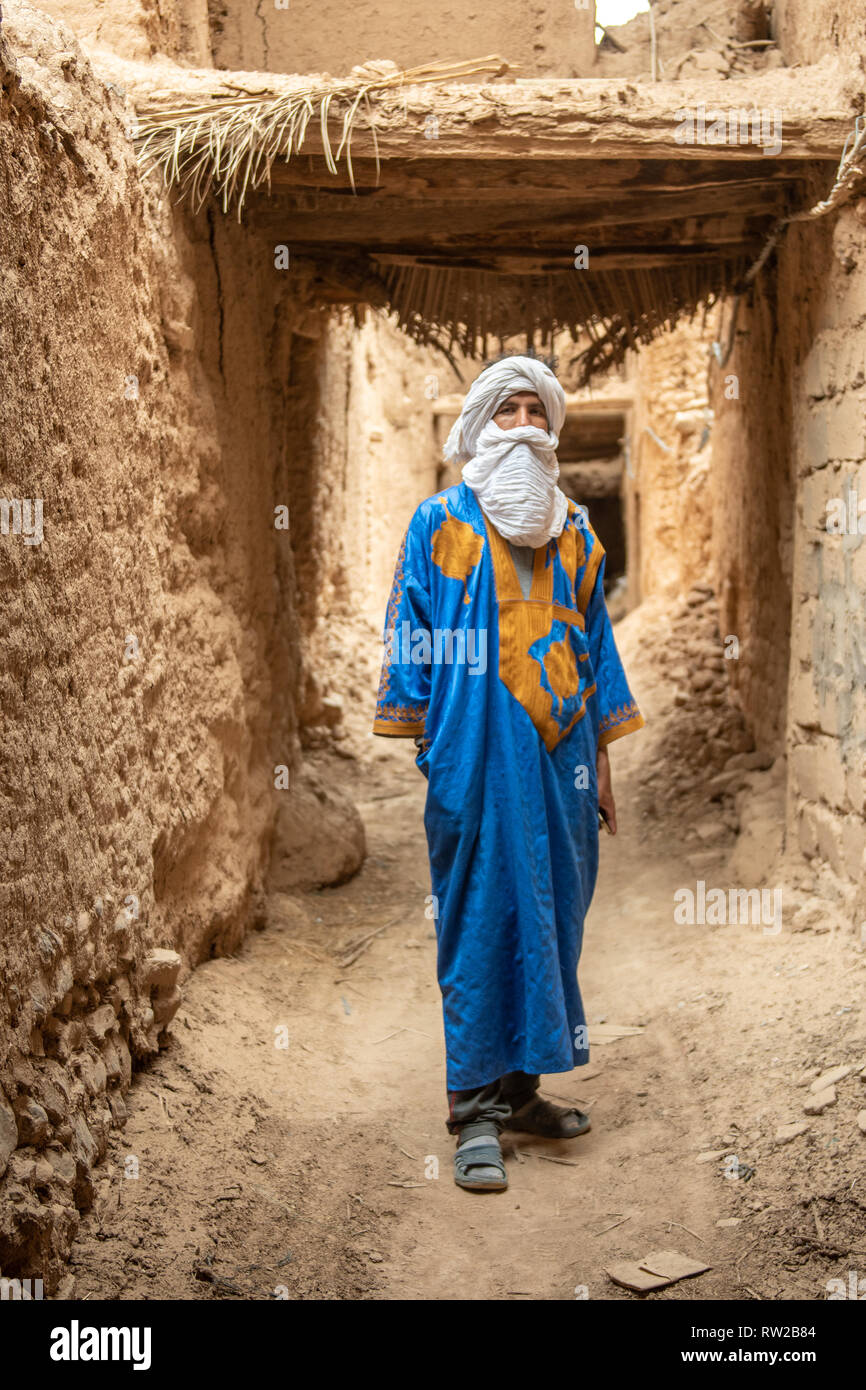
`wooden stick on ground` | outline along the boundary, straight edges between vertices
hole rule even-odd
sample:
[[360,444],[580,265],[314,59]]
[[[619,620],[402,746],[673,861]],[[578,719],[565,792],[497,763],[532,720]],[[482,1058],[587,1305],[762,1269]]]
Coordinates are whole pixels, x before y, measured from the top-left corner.
[[599,1236],[623,1224],[628,1220],[631,1219],[630,1215],[627,1215],[605,1227],[600,1231],[593,1233],[595,1236]]
[[394,918],[379,927],[348,947],[346,953],[339,958],[340,969],[345,969],[352,965],[377,937],[389,927],[397,922],[400,918]]

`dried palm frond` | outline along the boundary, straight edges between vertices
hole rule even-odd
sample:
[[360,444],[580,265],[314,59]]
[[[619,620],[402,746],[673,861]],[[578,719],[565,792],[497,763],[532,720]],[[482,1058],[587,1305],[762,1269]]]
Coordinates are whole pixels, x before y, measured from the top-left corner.
[[[493,54],[476,60],[434,63],[400,71],[380,70],[375,63],[363,66],[347,78],[304,81],[276,95],[246,95],[215,99],[201,104],[139,112],[137,142],[138,158],[146,171],[159,169],[167,186],[178,186],[197,211],[213,190],[220,196],[224,213],[235,203],[239,218],[248,193],[264,183],[270,186],[270,171],[275,160],[287,161],[301,151],[310,120],[318,114],[324,158],[329,172],[337,174],[337,161],[344,157],[350,181],[355,188],[351,157],[352,130],[362,104],[372,136],[378,175],[379,157],[371,99],[390,91],[422,83],[441,83],[484,74],[494,78],[506,74],[512,67]],[[332,149],[330,127],[332,117],[343,122],[336,153]]]
[[581,334],[590,340],[574,360],[581,386],[595,373],[621,363],[628,352],[668,332],[680,320],[730,294],[736,299],[747,291],[789,225],[826,216],[857,194],[866,182],[866,119],[858,117],[852,137],[846,142],[832,188],[824,199],[805,209],[787,214],[773,225],[758,258],[750,261],[742,252],[678,264],[579,272],[571,270],[521,276],[492,272],[475,267],[391,265],[380,268],[384,298],[406,333],[423,344],[458,349],[467,357],[485,357],[485,335],[503,339],[522,333],[531,344],[537,335],[550,342],[557,331],[567,330],[575,342]]
[[556,332],[567,331],[575,342],[585,335],[590,341],[576,359],[582,385],[595,373],[622,361],[627,351],[652,341],[676,322],[727,291],[742,274],[747,261],[742,256],[647,270],[622,269],[585,273],[572,270],[542,275],[519,276],[465,268],[406,266],[384,266],[379,271],[386,306],[396,315],[400,327],[417,342],[450,350],[456,346],[465,357],[484,357],[484,336],[503,340],[522,333],[528,341],[551,341]]

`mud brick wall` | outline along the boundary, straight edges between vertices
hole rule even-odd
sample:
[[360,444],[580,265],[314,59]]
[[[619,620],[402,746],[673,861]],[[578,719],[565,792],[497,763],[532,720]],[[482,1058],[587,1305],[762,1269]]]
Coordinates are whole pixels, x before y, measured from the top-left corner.
[[[282,383],[290,369],[299,286],[275,283],[273,268],[231,219],[188,218],[140,180],[124,125],[124,105],[94,75],[70,30],[18,5],[0,30],[0,363],[0,495],[7,502],[0,541],[2,772],[0,779],[0,1272],[41,1277],[52,1292],[110,1122],[119,1122],[132,1065],[157,1050],[177,1001],[178,972],[211,954],[234,948],[261,915],[264,876],[279,808],[272,769],[297,761],[298,639],[290,542],[274,529],[274,501],[290,501]],[[42,541],[31,524],[42,504]]]
[[[298,883],[298,863],[317,885],[354,873],[366,852],[358,812],[332,781],[302,767],[302,743],[331,750],[353,730],[368,735],[385,603],[400,538],[417,501],[435,490],[436,454],[427,384],[443,360],[410,346],[378,315],[355,319],[320,308],[305,272],[280,272],[268,239],[212,209],[194,216],[140,176],[127,133],[128,107],[95,74],[71,30],[17,3],[0,32],[0,260],[0,358],[4,369],[0,402],[0,603],[4,648],[0,692],[6,758],[0,784],[0,912],[0,1274],[37,1276],[53,1292],[110,1125],[123,1122],[131,1071],[164,1044],[185,971],[211,955],[235,950],[249,928],[264,922],[271,865],[282,888]],[[290,768],[289,787],[275,788],[275,768]],[[275,526],[275,508],[286,508],[288,527]]]
[[[866,370],[861,346],[866,314],[866,199],[850,202],[839,215],[809,227],[792,229],[779,259],[784,282],[780,339],[791,343],[796,355],[792,376],[792,457],[796,483],[796,520],[793,562],[792,649],[787,728],[789,759],[788,824],[791,837],[817,868],[829,867],[844,915],[862,939],[866,915],[866,499]],[[858,0],[840,0],[819,7],[806,0],[775,0],[771,25],[789,64],[818,61],[841,52],[863,51],[863,7]]]
[[814,63],[826,56],[838,53],[863,51],[863,9],[861,0],[821,0],[820,4],[812,0],[775,0],[768,8],[771,16],[770,29],[785,56],[787,64]]
[[737,638],[738,655],[726,663],[732,693],[760,747],[776,755],[784,751],[792,592],[794,505],[790,379],[792,344],[778,328],[777,317],[794,286],[767,274],[740,305],[733,334],[733,305],[727,303],[718,324],[720,350],[725,361],[712,363],[709,374],[710,399],[714,414],[710,487],[713,522],[711,578],[719,598],[721,636]]
[[859,931],[866,918],[866,512],[866,368],[862,348],[862,327],[866,313],[866,200],[844,210],[835,224],[817,229],[793,242],[788,256],[801,276],[820,272],[815,290],[793,306],[799,308],[801,352],[793,383],[793,446],[797,483],[797,518],[794,558],[794,596],[788,737],[790,754],[789,816],[801,848],[810,857],[826,861],[840,881],[852,925]]
[[350,8],[351,20],[336,7],[324,7],[315,0],[294,0],[261,6],[237,4],[235,0],[209,0],[211,42],[215,66],[240,69],[344,75],[355,65],[374,59],[389,59],[401,67],[411,67],[437,60],[461,61],[495,53],[519,65],[522,77],[591,75],[594,61],[594,3],[578,6],[571,0],[508,0],[493,7],[457,0],[431,5],[421,0],[410,0],[401,6],[398,24],[392,11],[373,0],[359,0]]
[[[859,201],[832,218],[790,229],[777,260],[740,310],[732,354],[725,366],[713,370],[711,395],[717,421],[713,449],[713,567],[722,609],[722,632],[739,636],[740,659],[726,663],[736,699],[760,749],[788,757],[787,848],[830,868],[845,915],[855,928],[865,919],[866,775],[866,507],[858,508],[866,498],[866,381],[861,342],[866,303],[866,203]],[[815,175],[811,187],[816,200],[827,191],[827,178]],[[730,308],[723,317],[721,336],[726,342]],[[727,394],[733,378],[739,396]]]
[[196,66],[293,73],[330,73],[333,77],[346,75],[354,65],[385,58],[407,68],[441,59],[452,61],[474,59],[494,52],[520,66],[520,76],[591,76],[595,60],[594,0],[531,0],[531,4],[510,0],[493,8],[460,0],[433,5],[412,0],[401,6],[399,24],[390,10],[373,0],[358,0],[349,7],[324,6],[317,0],[270,0],[258,4],[243,0],[43,0],[42,10],[67,23],[89,44],[106,46],[122,57],[143,60],[162,54]]

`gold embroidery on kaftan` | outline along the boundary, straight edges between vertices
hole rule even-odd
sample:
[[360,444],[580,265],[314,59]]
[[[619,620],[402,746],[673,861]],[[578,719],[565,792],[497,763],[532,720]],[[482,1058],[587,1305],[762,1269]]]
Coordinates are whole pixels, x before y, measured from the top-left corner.
[[644,726],[645,721],[637,706],[636,701],[633,699],[626,704],[608,712],[601,718],[599,726],[600,732],[599,743],[602,747],[615,740],[627,734]]
[[[390,672],[393,656],[390,643],[385,650],[377,699],[377,713],[373,726],[373,733],[397,736],[410,736],[424,733],[428,701],[409,705],[388,703],[391,696],[391,676]],[[393,586],[386,613],[386,631],[393,633],[404,589],[404,572],[406,539],[404,535],[398,555]]]
[[[597,689],[594,683],[581,692],[578,662],[588,660],[588,650],[579,650],[584,638],[575,644],[568,630],[559,640],[549,641],[555,621],[576,627],[582,635],[585,631],[585,610],[604,551],[597,537],[588,563],[584,538],[576,526],[570,525],[556,541],[536,550],[530,598],[524,600],[509,547],[493,525],[484,519],[493,559],[499,618],[499,677],[526,711],[550,752],[585,714],[587,698]],[[553,567],[557,552],[568,577],[575,609],[553,602]],[[581,693],[581,705],[564,728],[559,722],[565,703]],[[593,577],[587,589],[586,575],[576,592],[577,573],[584,564]],[[576,505],[569,501],[569,517],[573,520]]]
[[464,584],[464,604],[470,603],[467,585],[469,576],[481,559],[484,541],[472,526],[449,514],[445,500],[438,499],[445,511],[445,518],[439,528],[432,534],[432,560],[446,577],[458,579]]

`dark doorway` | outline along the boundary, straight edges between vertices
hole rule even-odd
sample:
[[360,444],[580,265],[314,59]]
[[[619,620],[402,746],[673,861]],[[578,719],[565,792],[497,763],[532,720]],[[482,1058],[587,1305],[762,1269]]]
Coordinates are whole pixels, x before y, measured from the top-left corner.
[[587,508],[591,524],[605,548],[607,556],[605,571],[605,593],[609,593],[626,574],[626,541],[622,497],[622,480],[624,464],[623,445],[625,418],[621,412],[570,409],[561,433],[557,454],[560,465],[560,485],[566,495]]

